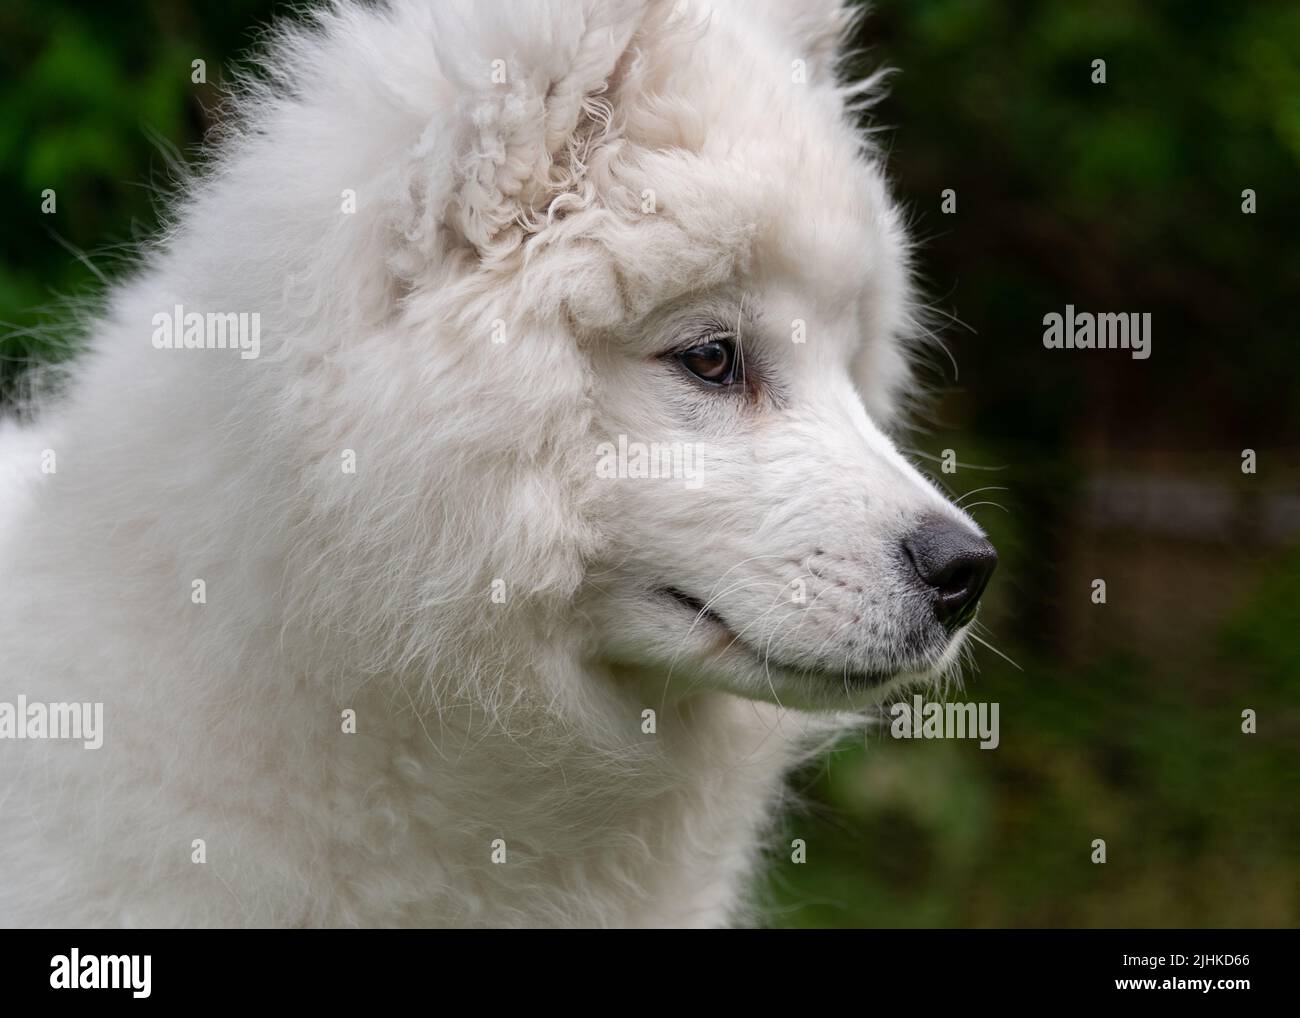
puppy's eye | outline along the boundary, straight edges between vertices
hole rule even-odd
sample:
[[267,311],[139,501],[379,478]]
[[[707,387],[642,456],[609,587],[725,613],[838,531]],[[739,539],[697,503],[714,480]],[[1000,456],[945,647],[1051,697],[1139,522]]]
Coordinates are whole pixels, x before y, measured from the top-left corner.
[[691,348],[677,355],[679,362],[692,374],[703,381],[715,385],[726,386],[741,381],[739,365],[734,340],[727,338],[719,338]]

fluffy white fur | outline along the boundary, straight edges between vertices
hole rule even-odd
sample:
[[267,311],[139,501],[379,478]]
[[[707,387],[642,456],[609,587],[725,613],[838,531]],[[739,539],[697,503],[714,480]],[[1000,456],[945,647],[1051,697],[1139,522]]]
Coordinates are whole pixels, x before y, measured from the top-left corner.
[[[0,922],[13,926],[368,925],[691,926],[746,921],[746,891],[791,763],[882,691],[850,689],[851,670],[889,670],[903,684],[945,667],[957,643],[906,650],[907,597],[890,549],[921,514],[960,515],[903,460],[887,438],[911,385],[907,350],[913,329],[902,224],[851,111],[872,89],[838,84],[833,63],[848,17],[833,3],[599,0],[471,3],[398,0],[379,8],[344,2],[279,35],[233,102],[233,120],[132,277],[112,287],[85,356],[31,431],[6,428],[0,460],[0,698],[104,703],[105,744],[0,741]],[[707,393],[661,353],[695,328],[733,321],[766,383],[752,398]],[[261,313],[262,355],[154,349],[152,317],[173,308]],[[597,478],[595,448],[617,437],[705,444],[705,483]],[[666,586],[707,598],[745,644],[662,595]],[[342,732],[342,711],[356,711],[357,734]],[[193,580],[206,582],[206,605],[191,601]],[[807,599],[782,595],[799,579]]]

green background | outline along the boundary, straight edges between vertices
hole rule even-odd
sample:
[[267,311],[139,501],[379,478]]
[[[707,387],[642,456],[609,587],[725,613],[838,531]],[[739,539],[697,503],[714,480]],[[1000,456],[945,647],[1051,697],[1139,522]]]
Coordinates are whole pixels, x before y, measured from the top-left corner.
[[[895,742],[884,728],[852,741],[796,778],[798,800],[776,836],[763,896],[770,925],[1037,926],[1295,925],[1300,918],[1300,440],[1300,362],[1295,345],[1300,272],[1300,6],[1293,3],[1196,3],[1107,0],[1090,4],[937,0],[881,0],[861,32],[863,70],[886,63],[901,70],[874,116],[897,190],[911,212],[924,286],[960,374],[941,353],[928,374],[937,396],[912,451],[932,458],[951,448],[962,467],[937,479],[970,502],[1003,557],[981,615],[987,636],[1019,669],[980,646],[962,698],[1000,703],[1001,746],[988,752],[967,741]],[[0,186],[9,197],[0,246],[0,392],[20,400],[25,368],[75,353],[75,307],[93,307],[97,286],[87,259],[110,278],[157,223],[155,190],[215,120],[221,83],[281,4],[10,0],[0,11]],[[1152,313],[1153,357],[1137,362],[1121,351],[1048,351],[1042,347],[1042,315],[1071,303],[1082,311]],[[191,61],[206,60],[208,85],[191,84]],[[1258,734],[1241,733],[1241,711],[1257,711]],[[41,214],[41,191],[57,191],[57,214]],[[956,190],[957,214],[940,212],[943,189]],[[1255,189],[1257,213],[1242,214],[1242,189]],[[1257,473],[1242,473],[1242,449],[1256,450]],[[1107,581],[1105,605],[1090,600],[1094,578]],[[1095,838],[1107,843],[1106,865],[1090,862]],[[1107,83],[1093,84],[1091,62],[1105,59]],[[807,862],[791,861],[790,841],[805,841]]]

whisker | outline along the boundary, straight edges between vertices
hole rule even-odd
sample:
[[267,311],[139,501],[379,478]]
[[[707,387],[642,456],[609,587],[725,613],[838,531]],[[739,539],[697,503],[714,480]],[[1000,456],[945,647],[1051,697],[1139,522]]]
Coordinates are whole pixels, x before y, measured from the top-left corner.
[[954,504],[960,507],[963,501],[967,498],[979,493],[987,491],[1004,490],[1002,491],[1011,490],[1006,486],[984,486],[972,490],[965,493],[955,500]]
[[1019,664],[1005,654],[973,632],[969,632],[968,636],[1002,658],[1019,670],[1023,672],[1024,670]]
[[[956,465],[964,469],[989,471],[994,472],[1008,469],[1010,465],[992,466],[985,466],[957,461]],[[906,448],[902,450],[909,455],[934,462],[943,462],[942,457],[913,448]]]

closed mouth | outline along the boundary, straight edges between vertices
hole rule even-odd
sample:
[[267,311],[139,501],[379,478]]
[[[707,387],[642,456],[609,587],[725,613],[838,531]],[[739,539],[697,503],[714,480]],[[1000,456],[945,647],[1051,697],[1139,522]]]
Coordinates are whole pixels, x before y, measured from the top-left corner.
[[659,592],[689,610],[698,619],[706,620],[720,627],[730,635],[730,646],[741,648],[767,669],[783,671],[797,679],[822,682],[828,681],[858,689],[865,689],[884,685],[898,676],[898,672],[820,668],[782,663],[760,653],[741,638],[731,627],[724,618],[699,599],[675,587],[663,587]]

